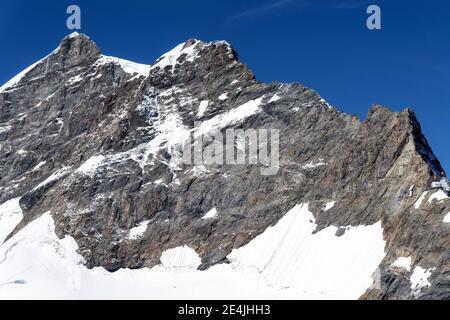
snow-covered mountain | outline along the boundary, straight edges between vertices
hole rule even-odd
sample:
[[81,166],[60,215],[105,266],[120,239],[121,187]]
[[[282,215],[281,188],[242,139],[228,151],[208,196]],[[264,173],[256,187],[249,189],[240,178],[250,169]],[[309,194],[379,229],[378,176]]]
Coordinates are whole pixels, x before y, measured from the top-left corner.
[[[234,49],[225,41],[207,42],[192,39],[175,47],[150,66],[102,55],[96,44],[85,35],[75,33],[63,39],[57,49],[13,78],[0,89],[0,298],[61,298],[242,299],[450,299],[450,241],[449,230],[450,198],[443,190],[429,188],[431,177],[444,177],[444,171],[421,132],[418,120],[409,108],[398,114],[378,105],[372,106],[364,122],[329,105],[314,91],[299,84],[261,83],[239,59]],[[262,165],[192,164],[184,162],[180,151],[188,137],[231,129],[242,130],[263,128],[279,130],[280,169],[273,175],[262,175]]]

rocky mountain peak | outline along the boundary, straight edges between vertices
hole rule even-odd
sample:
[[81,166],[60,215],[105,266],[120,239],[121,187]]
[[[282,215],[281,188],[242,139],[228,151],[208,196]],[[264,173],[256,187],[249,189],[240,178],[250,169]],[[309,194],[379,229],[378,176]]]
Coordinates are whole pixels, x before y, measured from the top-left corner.
[[182,49],[183,50],[192,46],[193,45],[195,45],[198,41],[198,40],[194,38],[191,38],[187,40],[184,45]]
[[202,78],[206,80],[218,77],[224,73],[231,74],[235,74],[236,78],[241,78],[244,80],[253,80],[254,76],[246,66],[240,63],[236,52],[229,43],[222,41],[205,42],[195,39],[190,39],[185,42],[180,44],[173,49],[162,56],[151,66],[150,73],[150,81],[152,85],[159,87],[166,87],[180,83],[186,83],[196,78]]
[[[262,83],[258,81],[229,44],[223,41],[208,42],[192,39],[180,44],[150,65],[142,65],[121,59],[103,56],[93,41],[84,35],[74,34],[63,39],[58,49],[20,74],[0,90],[0,204],[15,198],[24,217],[1,235],[8,251],[18,233],[41,216],[53,220],[55,233],[61,238],[72,237],[87,268],[101,266],[110,271],[126,268],[154,267],[160,263],[167,250],[188,246],[198,257],[198,268],[202,270],[233,260],[232,252],[251,243],[287,216],[289,225],[299,224],[308,239],[317,245],[311,252],[322,252],[369,226],[375,234],[363,234],[376,240],[377,255],[360,240],[345,242],[359,245],[360,255],[371,261],[364,274],[364,285],[355,294],[368,298],[448,297],[448,228],[444,216],[450,209],[448,197],[437,190],[429,190],[429,180],[434,171],[442,170],[422,132],[418,120],[410,109],[395,113],[380,105],[372,105],[364,122],[333,108],[313,90],[299,84]],[[180,151],[189,135],[261,128],[279,130],[279,164],[272,176],[261,175],[262,164],[223,165],[185,162]],[[267,265],[251,261],[247,264],[269,273],[303,250],[296,234],[269,243],[282,251],[263,251],[269,257]],[[339,277],[353,284],[355,274],[349,271],[353,262],[339,261],[340,253],[348,254],[345,247],[323,259],[329,262],[323,269],[333,268],[336,263],[344,266]],[[301,268],[306,261],[316,261],[308,255],[294,258],[301,264],[289,267],[289,278],[300,277],[299,272],[311,272]],[[409,266],[400,270],[392,265],[402,256],[410,259]],[[417,286],[415,270],[423,270],[431,275]],[[284,287],[292,286],[280,280],[275,276],[275,282]],[[278,253],[288,251],[278,262]],[[309,217],[304,221],[299,218],[305,212]],[[374,285],[369,277],[375,272]],[[243,147],[236,142],[235,149]]]
[[400,112],[394,112],[387,107],[379,104],[375,104],[370,107],[365,121],[370,126],[374,125],[385,130],[394,130],[395,127],[399,127],[401,132],[405,135],[403,140],[398,147],[398,152],[402,151],[410,140],[415,145],[415,152],[423,158],[424,164],[428,169],[429,175],[445,175],[445,172],[439,161],[432,151],[432,149],[422,131],[420,123],[414,111],[410,108],[406,108]]
[[99,48],[95,42],[91,40],[88,36],[76,32],[64,38],[61,42],[59,46],[59,57],[60,58],[65,67],[69,68],[77,65],[89,63],[94,63],[99,57],[101,53]]

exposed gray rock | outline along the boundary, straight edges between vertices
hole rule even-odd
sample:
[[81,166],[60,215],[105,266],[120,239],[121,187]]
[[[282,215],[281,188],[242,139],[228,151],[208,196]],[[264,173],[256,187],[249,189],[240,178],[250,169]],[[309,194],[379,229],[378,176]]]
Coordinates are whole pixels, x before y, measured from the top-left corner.
[[[147,77],[128,73],[118,64],[105,61],[95,43],[83,35],[66,37],[57,49],[31,70],[15,85],[0,94],[0,127],[9,129],[0,131],[0,203],[19,196],[25,217],[14,232],[45,212],[50,211],[55,219],[58,236],[70,235],[75,238],[89,267],[102,266],[108,269],[151,267],[158,263],[162,251],[182,245],[193,247],[202,257],[202,269],[225,261],[231,250],[247,243],[275,223],[296,204],[309,202],[319,228],[368,225],[381,220],[386,241],[386,256],[379,268],[381,287],[368,289],[363,299],[450,299],[449,250],[450,246],[449,225],[442,222],[444,215],[450,211],[450,201],[429,202],[427,196],[418,210],[414,206],[426,188],[431,172],[444,172],[421,131],[419,121],[410,109],[397,113],[379,105],[372,105],[365,121],[332,108],[314,91],[299,84],[263,83],[257,81],[247,66],[239,62],[236,52],[225,42],[207,43],[190,39],[181,47],[196,54],[181,54],[173,64],[164,64],[164,58],[154,63]],[[260,165],[240,165],[208,166],[203,170],[192,165],[176,164],[176,155],[163,147],[152,152],[166,122],[187,130],[193,129],[195,121],[207,121],[260,97],[262,101],[259,112],[224,126],[220,129],[272,128],[280,130],[280,169],[275,176],[260,175]],[[412,290],[409,280],[413,267],[433,268],[430,286],[417,293]],[[412,270],[406,273],[393,270],[390,264],[405,254],[412,256]],[[128,230],[147,220],[148,227],[144,235],[137,239],[128,239]],[[205,220],[200,217],[213,208],[218,210],[217,218]],[[89,161],[98,164],[89,170],[77,170]],[[208,108],[199,116],[200,101],[208,101]],[[328,201],[335,201],[335,206],[324,212],[323,207]],[[415,193],[409,193],[414,184]]]

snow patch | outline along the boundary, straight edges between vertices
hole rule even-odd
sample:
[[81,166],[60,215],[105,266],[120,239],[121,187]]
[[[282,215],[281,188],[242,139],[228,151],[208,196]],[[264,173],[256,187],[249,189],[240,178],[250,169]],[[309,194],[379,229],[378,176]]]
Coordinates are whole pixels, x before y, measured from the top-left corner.
[[417,186],[413,185],[409,188],[408,196],[409,194],[409,197],[411,197],[415,194],[414,193],[416,187]]
[[192,169],[188,170],[187,173],[191,174],[196,177],[201,177],[206,175],[210,173],[210,171],[203,165],[195,165],[197,166],[193,166]]
[[305,170],[312,169],[319,167],[327,165],[326,164],[323,159],[319,159],[316,161],[312,161],[302,166],[300,167]]
[[420,209],[421,206],[424,200],[428,193],[428,191],[423,192],[422,194],[416,202],[414,206],[415,209]]
[[403,268],[407,270],[408,271],[410,271],[411,267],[412,261],[411,257],[400,257],[390,266],[396,267]]
[[450,223],[450,212],[448,213],[447,213],[443,220],[444,223]]
[[[173,170],[180,170],[180,167],[183,161],[182,159],[181,148],[184,144],[186,140],[189,136],[189,131],[183,124],[181,117],[177,113],[173,113],[167,115],[164,121],[162,121],[158,129],[160,133],[152,142],[153,148],[149,148],[148,151],[153,154],[156,154],[161,146],[162,145],[166,148],[170,155],[170,161],[167,165]],[[147,154],[145,159],[148,159]]]
[[9,132],[12,128],[12,126],[8,125],[6,126],[0,126],[0,134],[2,133]]
[[226,93],[221,94],[218,98],[219,100],[224,101],[228,99],[228,94]]
[[236,123],[255,114],[259,111],[259,107],[262,101],[264,96],[257,99],[248,101],[240,106],[225,113],[218,115],[211,119],[205,121],[199,126],[194,134],[196,136],[200,135],[205,134],[214,130],[219,130],[228,126]]
[[159,58],[155,64],[151,66],[149,71],[158,68],[164,69],[169,66],[172,70],[179,63],[178,59],[183,55],[186,55],[185,61],[189,61],[191,62],[198,56],[198,51],[196,47],[199,42],[198,40],[195,40],[195,43],[190,46],[185,48],[186,43],[182,43],[177,46],[176,47]]
[[195,250],[187,246],[182,246],[184,247],[179,247],[167,250],[163,252],[160,259],[162,267],[168,269],[197,269],[201,263],[201,259]]
[[28,153],[26,150],[20,149],[15,152],[19,155],[23,155]]
[[64,176],[70,171],[70,167],[64,167],[60,169],[59,169],[56,171],[41,183],[33,189],[33,191],[37,190],[46,185],[60,179]]
[[331,209],[335,206],[336,202],[334,201],[330,201],[332,202],[328,202],[325,206],[324,211],[327,211]]
[[71,39],[72,39],[77,37],[81,35],[77,32],[73,32],[67,37]]
[[333,109],[333,106],[328,103],[325,99],[321,98],[320,97],[320,102],[326,105],[329,109]]
[[202,219],[206,220],[208,219],[212,219],[216,217],[217,216],[217,212],[216,208],[214,208],[212,209],[203,216]]
[[137,74],[143,76],[148,76],[150,70],[150,66],[149,65],[141,64],[130,61],[123,59],[118,59],[118,61],[123,70],[127,73],[132,74]]
[[373,282],[372,275],[385,255],[384,251],[385,241],[383,240],[381,222],[368,226],[360,226],[350,229],[342,237],[335,237],[337,227],[329,227],[313,234],[316,227],[314,217],[308,208],[308,204],[294,206],[275,226],[269,228],[262,234],[245,246],[232,252],[228,257],[232,264],[253,268],[265,277],[270,284],[279,288],[290,288],[313,299],[325,298],[356,299],[362,295]]
[[208,100],[204,100],[200,102],[199,109],[197,116],[197,118],[202,118],[207,109],[208,105],[209,105],[209,101]]
[[45,98],[44,100],[48,102],[49,101],[58,93],[58,90],[56,90],[56,91]]
[[432,203],[434,199],[435,200],[439,202],[449,199],[449,198],[446,193],[442,190],[438,190],[438,191],[431,195],[428,201],[430,203]]
[[135,240],[136,240],[142,237],[147,229],[148,228],[149,220],[141,222],[138,226],[137,226],[129,230],[128,239]]
[[32,170],[32,172],[38,171],[40,168],[46,164],[46,161],[43,161],[41,162],[35,166]]
[[99,166],[101,166],[105,159],[106,158],[102,155],[98,155],[90,158],[79,167],[76,171],[76,173],[92,176],[96,171]]
[[275,102],[281,99],[279,95],[278,94],[274,94],[270,100],[269,99],[269,103]]
[[410,278],[411,285],[411,289],[412,289],[415,295],[419,294],[422,288],[430,287],[431,283],[427,280],[431,275],[434,269],[430,268],[431,269],[425,269],[420,266],[416,266]]
[[115,57],[103,55],[97,62],[97,64],[110,64],[112,63],[120,65],[120,66],[124,71],[125,72],[131,75],[137,74],[139,76],[148,76],[150,71],[150,65],[136,63],[131,61]]
[[84,78],[80,75],[77,75],[71,78],[67,81],[68,85],[73,85],[78,83],[82,81],[83,79]]

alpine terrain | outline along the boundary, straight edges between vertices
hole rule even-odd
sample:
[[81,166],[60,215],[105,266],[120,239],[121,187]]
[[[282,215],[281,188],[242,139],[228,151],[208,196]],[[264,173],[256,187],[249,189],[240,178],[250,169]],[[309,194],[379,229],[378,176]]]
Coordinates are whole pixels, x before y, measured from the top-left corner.
[[[64,38],[56,50],[12,79],[0,89],[0,299],[53,298],[242,299],[450,299],[450,191],[444,170],[433,153],[412,110],[394,112],[380,105],[372,105],[364,122],[353,115],[341,112],[323,100],[315,91],[300,84],[260,83],[226,41],[207,42],[191,39],[177,46],[149,66],[103,55],[97,45],[85,35],[75,33]],[[262,129],[279,130],[279,167],[271,174],[262,174],[263,164],[203,164],[183,162],[182,148],[189,136],[204,135],[214,131],[224,133],[228,130]],[[211,139],[200,146],[201,151],[226,140]],[[233,140],[236,149],[245,149],[246,145]]]

